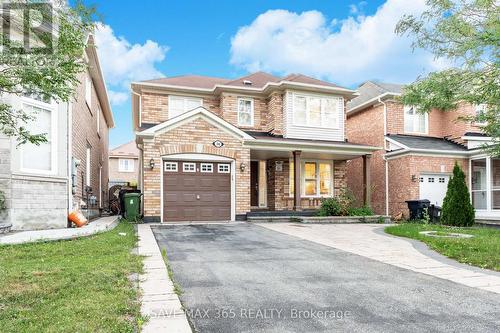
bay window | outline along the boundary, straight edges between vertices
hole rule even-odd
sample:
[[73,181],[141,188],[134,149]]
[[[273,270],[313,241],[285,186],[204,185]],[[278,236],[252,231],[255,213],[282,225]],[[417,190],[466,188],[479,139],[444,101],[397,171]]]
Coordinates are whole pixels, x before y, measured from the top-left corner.
[[35,118],[27,123],[26,128],[31,134],[35,135],[39,134],[44,135],[46,141],[37,145],[28,142],[20,147],[20,171],[38,174],[55,174],[57,171],[57,148],[56,144],[57,118],[56,105],[32,98],[23,98],[23,110],[27,113]]
[[404,106],[404,129],[406,133],[413,133],[426,134],[428,131],[428,113],[421,113],[413,106]]
[[249,98],[238,98],[238,125],[241,126],[247,126],[252,127],[254,122],[254,103],[253,99]]
[[[302,191],[301,195],[305,197],[327,197],[333,195],[333,165],[331,161],[311,160],[301,162],[301,179]],[[293,196],[295,188],[294,185],[294,166],[293,159],[290,160],[289,175],[289,188],[290,196]]]
[[203,99],[194,97],[174,96],[170,95],[168,102],[168,117],[169,119],[180,115],[186,112],[194,109],[203,105]]
[[343,113],[343,103],[341,98],[324,97],[316,96],[309,96],[294,94],[293,97],[293,121],[295,126],[306,126],[322,128],[339,128],[340,124],[340,117]]

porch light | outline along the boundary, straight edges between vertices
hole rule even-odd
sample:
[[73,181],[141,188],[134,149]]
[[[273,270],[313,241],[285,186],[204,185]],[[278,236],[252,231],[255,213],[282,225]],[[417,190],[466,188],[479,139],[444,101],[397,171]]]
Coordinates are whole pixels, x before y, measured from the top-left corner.
[[155,162],[153,158],[151,158],[149,162],[150,169],[153,170],[155,166]]
[[411,177],[411,181],[414,182],[418,181],[417,180],[417,177],[414,173]]
[[247,167],[248,166],[244,163],[242,163],[241,162],[240,167],[241,172],[245,172],[245,171]]

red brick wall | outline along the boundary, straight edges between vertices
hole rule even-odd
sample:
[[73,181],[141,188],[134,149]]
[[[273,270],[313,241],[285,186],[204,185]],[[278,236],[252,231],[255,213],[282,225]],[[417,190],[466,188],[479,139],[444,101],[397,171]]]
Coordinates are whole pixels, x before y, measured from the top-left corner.
[[[108,150],[109,130],[105,119],[100,108],[100,103],[94,88],[92,91],[92,109],[91,111],[85,100],[85,76],[83,73],[80,77],[81,84],[77,86],[76,95],[76,100],[72,105],[72,153],[75,158],[80,160],[82,164],[77,168],[76,187],[76,193],[74,196],[74,205],[79,206],[81,200],[86,197],[82,195],[83,185],[85,184],[86,170],[86,149],[89,144],[91,147],[91,186],[93,190],[93,194],[96,195],[98,200],[102,201],[102,206],[107,208],[108,196],[108,185],[109,173]],[[102,193],[99,193],[99,169],[102,165],[101,184]],[[98,135],[97,131],[97,121],[96,117],[100,117],[100,131]]]
[[[403,213],[405,217],[408,217],[408,209],[405,200],[419,199],[419,178],[421,173],[452,173],[452,171],[456,160],[466,175],[467,180],[468,168],[468,159],[460,159],[440,157],[418,156],[411,156],[409,155],[389,160],[388,169],[389,167],[389,200],[390,214],[394,216]],[[412,182],[412,174],[417,178]]]
[[[347,124],[347,133],[350,142],[361,143],[375,146],[384,147],[384,132],[383,105],[379,105],[353,115],[348,117]],[[372,156],[371,165],[372,207],[377,214],[385,214],[385,163],[383,160],[384,150],[378,150]],[[347,162],[347,188],[351,190],[355,196],[359,205],[363,205],[363,194],[364,190],[363,179],[363,161],[361,157]]]

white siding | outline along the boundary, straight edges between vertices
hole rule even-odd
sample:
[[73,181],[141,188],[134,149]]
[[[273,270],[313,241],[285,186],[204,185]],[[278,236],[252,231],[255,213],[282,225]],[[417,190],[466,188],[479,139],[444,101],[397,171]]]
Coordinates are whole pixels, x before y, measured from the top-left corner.
[[[283,134],[285,138],[312,139],[319,140],[340,141],[344,141],[345,137],[344,133],[345,119],[344,101],[342,96],[318,94],[304,92],[288,91],[286,92],[283,104],[284,109],[283,116]],[[293,96],[298,93],[301,95],[305,95],[325,97],[338,99],[339,123],[338,128],[327,128],[304,126],[295,125],[293,122]]]

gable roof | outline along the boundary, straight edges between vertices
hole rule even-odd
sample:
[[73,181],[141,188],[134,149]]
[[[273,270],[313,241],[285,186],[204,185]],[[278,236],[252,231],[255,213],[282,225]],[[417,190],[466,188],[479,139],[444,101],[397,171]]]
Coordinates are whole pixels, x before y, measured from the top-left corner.
[[386,137],[387,138],[394,141],[405,149],[414,150],[441,151],[463,153],[461,152],[466,152],[469,150],[464,146],[456,143],[452,141],[445,138],[433,137],[406,135],[398,134],[394,135],[389,133]]
[[155,83],[169,85],[189,87],[210,89],[211,88],[218,84],[227,84],[230,80],[222,78],[204,76],[196,75],[185,75],[183,76],[178,76],[141,81],[142,82],[151,83]]
[[347,104],[348,113],[357,111],[374,104],[378,102],[378,98],[389,96],[397,96],[401,94],[404,87],[404,85],[400,84],[386,83],[371,81],[367,81],[360,85],[357,90],[360,95],[353,99],[349,102]]
[[243,139],[252,140],[254,138],[235,126],[211,112],[203,107],[197,107],[197,108],[174,117],[160,124],[156,125],[141,132],[135,133],[139,137],[153,138],[156,134],[165,132],[176,128],[199,117],[202,118],[211,124],[218,127],[235,136]]
[[309,84],[318,85],[322,85],[332,87],[339,87],[339,86],[329,82],[320,80],[301,74],[291,74],[281,79],[284,81],[295,82]]
[[133,141],[128,142],[117,147],[111,150],[110,149],[109,156],[112,157],[133,157],[138,158],[139,156],[139,150],[136,145],[136,143],[133,139]]

